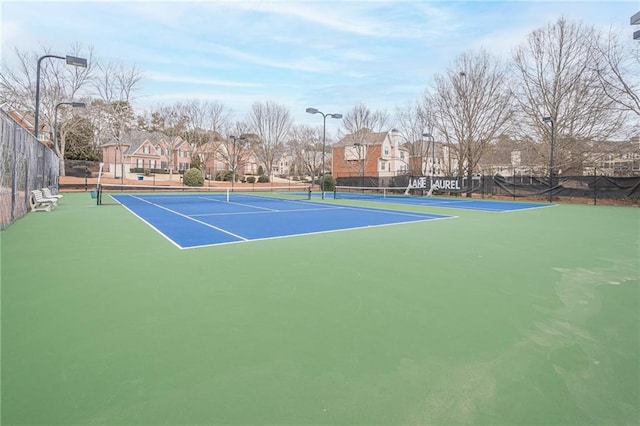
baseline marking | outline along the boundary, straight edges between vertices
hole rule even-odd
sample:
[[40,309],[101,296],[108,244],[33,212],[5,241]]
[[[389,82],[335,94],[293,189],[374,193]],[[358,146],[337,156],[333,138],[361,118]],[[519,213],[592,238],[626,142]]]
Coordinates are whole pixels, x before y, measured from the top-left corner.
[[418,221],[406,222],[400,222],[375,225],[369,225],[347,228],[336,229],[324,231],[318,231],[303,233],[283,235],[251,239],[247,241],[236,241],[220,243],[216,243],[193,246],[185,247],[177,246],[182,250],[186,250],[191,249],[225,245],[234,244],[257,241],[265,241],[269,240],[293,237],[331,233],[347,231],[373,228],[389,226],[404,225],[408,223],[417,223],[429,221],[452,219],[458,218],[458,216],[446,216],[448,217],[427,218]]

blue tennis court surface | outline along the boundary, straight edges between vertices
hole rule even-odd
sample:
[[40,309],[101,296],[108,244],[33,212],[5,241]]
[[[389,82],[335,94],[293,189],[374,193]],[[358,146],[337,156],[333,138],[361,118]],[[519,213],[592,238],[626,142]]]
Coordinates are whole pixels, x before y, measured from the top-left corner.
[[474,210],[497,212],[508,212],[548,207],[554,204],[540,203],[501,201],[466,198],[444,198],[419,196],[409,196],[395,195],[385,196],[373,194],[353,192],[337,193],[336,198],[341,199],[394,203],[439,207],[459,209]]
[[406,212],[380,209],[346,206],[302,200],[295,200],[250,196],[240,197],[230,200],[209,195],[179,195],[138,194],[134,195],[112,195],[110,196],[178,247],[183,249],[309,234],[339,231],[351,229],[399,224],[449,218],[453,216],[415,212]]

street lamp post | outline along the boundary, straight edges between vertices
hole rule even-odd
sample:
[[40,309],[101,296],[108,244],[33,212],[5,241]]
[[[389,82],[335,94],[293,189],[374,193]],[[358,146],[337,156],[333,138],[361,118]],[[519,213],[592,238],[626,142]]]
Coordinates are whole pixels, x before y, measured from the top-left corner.
[[[343,115],[338,113],[326,114],[318,110],[319,109],[308,107],[310,108],[306,108],[306,112],[312,114],[321,114],[323,117],[323,133],[322,156],[322,172],[321,191],[321,195],[323,201],[325,197],[325,160],[326,138],[326,120],[327,116],[336,119],[341,119]],[[313,180],[312,183],[313,186]]]
[[552,200],[553,178],[554,158],[555,133],[554,120],[551,116],[546,116],[548,117],[543,117],[543,122],[549,122],[551,125],[550,151],[549,179],[549,201],[551,204]]
[[426,132],[428,133],[423,133],[423,137],[427,137],[431,140],[432,150],[431,166],[430,175],[430,190],[433,186],[435,163],[435,141],[432,135],[433,134]]
[[46,58],[54,58],[66,60],[67,65],[77,66],[82,67],[87,67],[87,61],[85,58],[81,58],[67,55],[66,57],[59,56],[55,55],[44,55],[38,59],[37,63],[36,78],[36,98],[35,103],[34,126],[34,134],[37,140],[38,139],[39,127],[39,117],[40,83],[40,77],[41,61]]

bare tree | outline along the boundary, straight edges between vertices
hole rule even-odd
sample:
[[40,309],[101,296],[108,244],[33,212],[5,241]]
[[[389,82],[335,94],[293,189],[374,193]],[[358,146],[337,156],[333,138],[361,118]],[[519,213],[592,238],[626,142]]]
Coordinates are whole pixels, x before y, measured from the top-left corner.
[[209,141],[209,135],[207,129],[210,119],[209,112],[209,108],[206,102],[202,102],[196,98],[185,102],[179,102],[174,105],[178,116],[183,117],[183,131],[180,136],[188,143],[191,157],[195,157],[200,147]]
[[10,67],[7,63],[6,57],[2,62],[2,71],[0,74],[0,102],[15,111],[34,112],[35,106],[36,66],[39,54],[29,52],[25,52],[15,49],[14,53],[18,64],[14,67]]
[[258,159],[265,164],[267,175],[271,176],[274,163],[284,152],[284,144],[287,138],[292,122],[289,110],[285,107],[277,104],[271,101],[267,101],[263,103],[259,102],[253,103],[249,117],[249,121],[252,132],[258,136],[259,140],[255,148],[255,153]]
[[425,133],[429,133],[433,139],[434,119],[434,113],[431,99],[426,94],[422,104],[416,101],[408,103],[402,108],[397,108],[396,113],[396,121],[404,147],[409,153],[409,171],[412,176],[420,176],[426,174],[425,165],[428,163],[424,160],[431,156],[433,147],[432,140],[425,139]]
[[[321,173],[322,155],[322,141],[321,130],[305,125],[293,126],[291,133],[291,139],[288,144],[289,150],[293,156],[298,174],[303,173],[310,175],[313,183],[314,177]],[[330,169],[330,165],[325,160],[325,167]]]
[[237,175],[247,164],[253,147],[256,143],[256,137],[249,132],[250,127],[247,123],[241,122],[236,122],[233,126],[229,127],[227,135],[220,142],[218,153],[227,166],[227,170],[231,171],[232,184],[236,181]]
[[599,38],[599,32],[593,28],[561,18],[554,23],[530,33],[526,42],[514,51],[513,61],[515,96],[518,106],[515,118],[517,133],[521,138],[531,137],[538,142],[538,154],[544,158],[550,157],[551,127],[543,121],[543,117],[550,117],[554,125],[555,162],[557,170],[572,171],[581,171],[583,163],[596,153],[590,147],[590,143],[606,140],[620,130],[624,123],[626,113],[616,106],[617,102],[607,95],[602,83],[603,76],[598,76],[598,70],[604,71],[603,56],[596,53],[593,41]]
[[[69,135],[74,133],[77,135],[83,133],[78,131],[83,127],[86,127],[89,121],[85,118],[86,114],[73,107],[68,105],[57,104],[59,105],[57,114],[58,116],[58,120],[54,120],[53,126],[57,126],[53,133],[55,137],[52,143],[55,151],[61,160],[60,167],[60,175],[65,176],[64,159],[67,150],[67,139]],[[88,101],[83,103],[87,105]]]
[[227,134],[230,126],[230,119],[232,111],[222,103],[218,101],[206,101],[203,107],[205,116],[203,125],[206,130],[208,135],[207,142],[200,149],[200,155],[205,165],[211,162],[213,165],[212,175],[215,176],[216,172],[217,159],[221,145],[225,139],[223,135]]
[[204,123],[206,129],[212,132],[220,134],[224,134],[226,130],[230,125],[230,118],[233,111],[221,102],[213,100],[215,101],[208,101],[204,103],[205,117]]
[[123,144],[135,123],[131,104],[134,99],[134,94],[142,78],[140,73],[133,67],[128,69],[119,64],[112,63],[98,64],[100,76],[94,80],[94,87],[101,101],[100,105],[104,109],[103,113],[107,121],[105,129],[110,139],[115,142],[121,154],[120,166],[121,170],[121,179],[124,179],[125,171],[123,157]]
[[458,174],[464,176],[471,182],[472,175],[489,144],[504,130],[511,115],[510,91],[505,83],[506,75],[506,67],[496,58],[482,50],[475,52],[467,52],[457,57],[444,75],[435,75],[435,90],[433,96],[433,104],[437,115],[435,123],[435,127],[444,138],[449,148],[457,150],[458,164]]
[[363,104],[357,104],[352,109],[352,110],[345,114],[342,123],[344,129],[346,133],[354,134],[362,129],[367,129],[373,132],[379,132],[386,128],[390,123],[390,119],[388,113],[384,110],[371,110]]
[[[618,33],[612,31],[594,40],[594,54],[596,57],[591,61],[596,67],[597,76],[603,90],[607,97],[623,109],[634,115],[636,126],[640,117],[640,77],[638,72],[640,68],[640,45],[632,40],[621,41]],[[638,131],[637,127],[633,133]]]
[[364,181],[364,176],[369,160],[367,145],[373,134],[387,129],[390,124],[390,119],[386,110],[377,110],[373,111],[361,103],[354,106],[351,111],[345,114],[342,122],[345,133],[345,137],[349,139],[350,147],[345,147],[346,151],[356,152],[358,160],[355,164],[358,168],[358,172]]
[[[39,132],[41,134],[44,127],[52,130],[56,120],[56,105],[62,102],[79,101],[78,97],[82,95],[89,84],[94,68],[92,56],[92,48],[84,49],[76,43],[69,50],[70,54],[87,58],[87,67],[75,67],[66,65],[63,61],[53,59],[41,61],[40,78]],[[0,78],[0,103],[6,103],[13,110],[31,114],[35,114],[35,96],[37,80],[37,65],[39,58],[52,53],[48,50],[39,53],[31,52],[22,52],[16,48],[15,53],[17,64],[14,68],[10,67],[4,61]],[[60,160],[60,173],[64,176],[64,161],[66,130],[74,122],[64,119],[75,115],[67,115],[65,111],[61,109],[63,131],[59,135],[58,141],[52,141],[52,146]]]

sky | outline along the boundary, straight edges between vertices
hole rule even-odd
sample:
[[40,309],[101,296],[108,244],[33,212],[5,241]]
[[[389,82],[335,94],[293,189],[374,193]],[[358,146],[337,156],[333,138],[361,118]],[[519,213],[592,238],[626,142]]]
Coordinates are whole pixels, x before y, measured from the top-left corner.
[[612,27],[631,37],[635,28],[630,25],[630,17],[640,10],[640,0],[616,1],[351,1],[172,1],[58,1],[0,0],[1,36],[0,57],[9,67],[15,59],[15,49],[39,53],[48,48],[51,53],[63,56],[76,44],[87,50],[92,47],[94,60],[136,68],[143,76],[133,106],[140,112],[157,106],[195,99],[219,101],[232,110],[234,120],[244,120],[255,102],[273,101],[288,108],[297,124],[322,125],[322,116],[304,113],[308,106],[327,113],[347,113],[357,104],[394,113],[396,108],[418,100],[432,85],[434,75],[444,73],[456,57],[467,51],[482,48],[507,60],[513,48],[524,42],[531,31],[545,26],[563,16],[607,31]]

